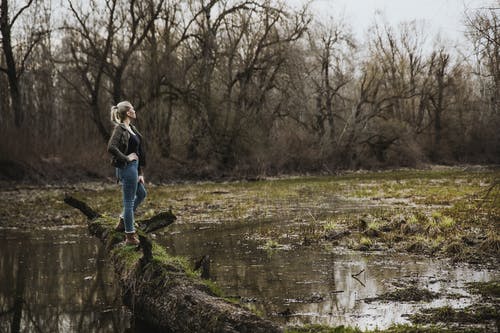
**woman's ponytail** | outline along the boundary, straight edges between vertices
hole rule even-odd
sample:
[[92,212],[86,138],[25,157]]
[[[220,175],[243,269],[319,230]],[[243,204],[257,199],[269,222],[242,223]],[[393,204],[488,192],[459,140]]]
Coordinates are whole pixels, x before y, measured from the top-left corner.
[[112,122],[117,124],[121,122],[119,118],[117,112],[118,114],[118,108],[117,106],[113,106],[112,105],[110,114],[111,116],[111,120]]

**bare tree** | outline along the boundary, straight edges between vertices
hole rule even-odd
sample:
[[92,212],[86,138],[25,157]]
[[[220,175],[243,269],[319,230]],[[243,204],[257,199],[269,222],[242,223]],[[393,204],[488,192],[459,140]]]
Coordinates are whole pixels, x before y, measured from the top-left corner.
[[112,92],[112,97],[115,104],[121,101],[125,93],[123,89],[123,83],[125,71],[130,62],[133,54],[143,43],[149,32],[154,28],[154,24],[163,8],[164,0],[154,1],[140,1],[130,0],[127,8],[119,8],[119,16],[115,19],[123,25],[114,32],[114,44],[110,51],[110,56],[111,60],[106,68],[106,74],[111,78]]
[[[303,14],[291,15],[289,19],[283,5],[273,6],[271,1],[260,2],[244,1],[233,3],[226,1],[212,1],[205,5],[202,1],[203,14],[197,17],[197,26],[194,32],[198,62],[192,69],[198,72],[194,76],[198,93],[190,127],[192,135],[189,146],[188,154],[189,158],[196,158],[199,153],[198,148],[204,141],[215,154],[216,160],[222,165],[230,165],[234,162],[236,146],[244,141],[251,142],[251,130],[256,128],[255,123],[264,118],[263,107],[270,92],[275,86],[276,80],[285,60],[286,46],[300,38],[305,30],[308,20]],[[213,88],[215,83],[225,88],[221,90]],[[268,122],[260,122],[261,126]]]
[[442,136],[442,119],[444,111],[447,109],[446,96],[446,91],[451,83],[450,77],[448,72],[450,67],[450,55],[442,47],[438,51],[434,51],[429,60],[429,71],[433,77],[434,81],[433,90],[429,97],[432,107],[434,129],[433,152],[433,157],[437,156],[440,147]]
[[[272,6],[270,1],[256,7],[251,11],[244,12],[239,17],[242,27],[232,38],[228,36],[227,40],[232,40],[231,50],[225,53],[223,62],[228,64],[227,70],[228,76],[224,83],[227,93],[225,97],[228,104],[224,109],[218,110],[223,120],[218,145],[221,149],[220,153],[223,163],[230,161],[238,144],[242,144],[242,140],[251,144],[258,138],[267,138],[275,116],[279,109],[279,103],[273,108],[271,98],[289,55],[289,46],[303,35],[308,24],[309,20],[304,10],[287,18],[287,14],[283,6]],[[265,112],[269,108],[274,112]],[[228,35],[232,33],[227,29]]]
[[[109,136],[109,130],[102,117],[103,102],[108,101],[109,97],[103,93],[107,90],[114,104],[118,102],[128,95],[124,91],[124,76],[133,54],[137,51],[151,29],[162,8],[163,0],[156,2],[142,2],[131,0],[125,3],[115,0],[106,0],[102,5],[94,1],[86,8],[83,3],[76,4],[72,0],[68,0],[69,8],[74,20],[66,22],[65,28],[68,33],[67,40],[67,45],[70,50],[70,58],[59,60],[73,65],[74,70],[79,76],[79,80],[75,82],[71,77],[63,76],[74,88],[82,100],[92,111],[93,119],[103,139],[107,140]],[[100,8],[97,12],[94,8]]]
[[71,71],[60,72],[61,77],[74,89],[83,104],[88,106],[91,112],[92,119],[103,139],[107,140],[109,136],[109,130],[103,120],[101,113],[102,94],[104,86],[105,72],[111,54],[117,19],[117,0],[107,0],[101,5],[95,1],[91,1],[85,11],[81,3],[76,4],[72,1],[68,0],[69,9],[74,21],[66,21],[64,27],[67,33],[63,41],[64,47],[69,50],[69,54],[63,53],[63,58],[56,61],[71,66]]
[[[175,2],[171,3],[165,2],[163,10],[159,13],[158,22],[153,22],[151,28],[145,38],[144,45],[144,49],[140,54],[139,61],[143,61],[144,88],[139,91],[134,91],[132,95],[141,109],[147,109],[154,110],[146,120],[152,138],[158,142],[161,156],[166,158],[170,157],[171,151],[171,136],[170,131],[172,120],[174,102],[178,97],[173,88],[176,86],[174,70],[177,66],[175,51],[180,44],[183,37],[179,37],[179,25],[180,5]],[[133,73],[132,75],[138,79],[143,79],[140,74]],[[151,12],[155,10],[152,5],[150,7]]]
[[467,34],[470,39],[474,44],[478,64],[476,73],[482,82],[483,88],[481,93],[490,106],[491,110],[496,113],[500,113],[500,20],[499,16],[500,12],[500,4],[496,7],[494,6],[485,8],[481,8],[474,11],[466,12],[466,24],[468,29]]
[[3,55],[5,59],[5,66],[0,67],[0,71],[7,75],[8,79],[11,104],[14,116],[14,122],[16,127],[21,127],[23,120],[23,112],[22,89],[20,83],[20,79],[26,70],[26,66],[32,52],[48,32],[43,30],[39,27],[35,26],[28,30],[24,43],[18,42],[17,44],[13,39],[13,29],[15,24],[25,11],[32,7],[38,7],[38,0],[29,0],[18,9],[10,6],[11,4],[9,0],[2,0],[0,6],[0,31],[2,39],[2,43]]
[[[311,78],[315,88],[316,107],[315,118],[313,124],[313,129],[321,140],[326,136],[328,145],[334,144],[336,139],[335,134],[335,118],[343,122],[345,122],[339,110],[335,111],[334,100],[336,97],[339,103],[345,102],[346,98],[341,95],[341,91],[352,79],[353,66],[352,68],[350,57],[355,46],[354,41],[347,27],[341,22],[337,23],[331,21],[328,26],[318,23],[316,29],[309,32],[309,42],[313,53],[315,57],[315,61],[312,69]],[[343,109],[344,105],[336,108]]]
[[399,35],[388,25],[375,24],[372,29],[365,58],[360,65],[357,80],[350,95],[350,111],[346,115],[346,121],[337,141],[340,146],[340,159],[346,166],[355,167],[362,158],[369,160],[370,155],[374,156],[377,162],[385,163],[387,151],[400,139],[406,134],[408,120],[413,112],[408,110],[409,101],[419,95],[419,77],[423,67],[416,42],[409,39],[411,27],[404,27]]

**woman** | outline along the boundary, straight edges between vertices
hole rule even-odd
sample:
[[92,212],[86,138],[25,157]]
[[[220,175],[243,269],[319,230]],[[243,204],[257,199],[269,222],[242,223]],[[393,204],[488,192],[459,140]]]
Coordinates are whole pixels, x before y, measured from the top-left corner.
[[112,156],[112,164],[116,169],[117,180],[122,182],[123,209],[120,220],[115,229],[117,231],[125,231],[127,245],[138,245],[139,241],[136,235],[134,223],[134,213],[137,208],[142,202],[146,196],[146,191],[144,187],[144,178],[142,169],[145,165],[145,156],[143,146],[143,137],[131,123],[136,117],[136,113],[131,103],[127,101],[123,101],[111,108],[111,120],[116,124],[108,144],[108,151]]

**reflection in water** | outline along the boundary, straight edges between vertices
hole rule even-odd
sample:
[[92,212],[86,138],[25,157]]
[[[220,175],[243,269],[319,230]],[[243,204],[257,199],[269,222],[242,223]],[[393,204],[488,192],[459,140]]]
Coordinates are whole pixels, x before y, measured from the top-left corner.
[[[428,303],[363,302],[363,299],[380,295],[388,291],[393,283],[413,281],[418,286],[445,294],[458,293],[469,296],[463,289],[465,282],[490,280],[499,276],[498,272],[476,270],[466,265],[455,267],[446,261],[401,254],[375,253],[362,253],[333,248],[294,246],[298,238],[293,236],[294,225],[262,223],[245,224],[231,226],[214,224],[185,225],[181,224],[174,225],[160,237],[159,242],[164,244],[172,254],[190,256],[194,260],[208,253],[212,260],[211,272],[214,278],[227,295],[240,297],[249,306],[255,308],[271,319],[287,324],[317,323],[334,326],[347,325],[363,328],[387,327],[394,323],[407,322],[402,315],[415,312],[418,308],[449,305],[464,306],[470,302],[470,298],[450,299],[444,297]],[[259,239],[259,235],[272,233],[268,229],[272,229],[278,235],[287,235],[279,241],[289,243],[290,249],[270,252],[261,248],[265,240]]]
[[129,325],[130,315],[122,305],[119,291],[113,283],[112,269],[106,261],[103,249],[97,241],[88,235],[86,229],[79,228],[54,231],[46,230],[29,233],[12,230],[0,230],[0,332],[124,332]]
[[[344,324],[364,328],[385,327],[393,323],[404,322],[403,314],[411,313],[421,306],[464,305],[471,301],[465,297],[458,301],[442,298],[426,304],[366,302],[362,299],[383,294],[393,282],[416,280],[417,285],[442,293],[464,293],[463,284],[467,281],[483,281],[498,278],[498,271],[475,270],[467,266],[453,267],[447,262],[397,254],[364,254],[333,248],[294,246],[299,239],[294,233],[298,225],[268,221],[236,224],[174,224],[158,236],[157,240],[166,246],[172,254],[184,255],[196,260],[207,253],[212,260],[211,270],[213,277],[228,296],[238,296],[247,305],[254,308],[273,320],[289,325],[312,323],[320,323],[334,326]],[[31,232],[0,229],[0,332],[151,332],[133,321],[130,314],[122,304],[119,288],[114,279],[111,265],[107,262],[103,247],[96,239],[88,235],[85,227]],[[281,234],[280,242],[290,245],[288,249],[271,252],[262,249],[264,240],[258,235]],[[351,276],[363,271],[356,279]]]

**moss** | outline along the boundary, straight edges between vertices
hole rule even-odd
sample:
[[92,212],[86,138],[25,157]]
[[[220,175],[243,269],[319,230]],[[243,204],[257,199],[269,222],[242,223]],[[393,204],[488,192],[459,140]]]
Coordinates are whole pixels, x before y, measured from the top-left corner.
[[157,243],[153,242],[152,252],[153,256],[153,260],[157,262],[162,264],[171,266],[179,271],[185,272],[187,276],[192,277],[197,277],[198,273],[194,272],[191,266],[186,258],[178,256],[173,256],[167,253],[166,249]]
[[138,251],[136,247],[128,246],[119,246],[114,248],[111,252],[113,258],[121,264],[125,265],[126,271],[131,272],[136,266],[142,256],[142,252]]
[[124,234],[120,232],[112,231],[110,231],[110,233],[107,237],[105,246],[106,246],[107,249],[113,248],[112,247],[121,242],[124,240]]
[[[241,305],[240,300],[240,298],[236,297],[222,297],[224,300],[230,303],[237,305]],[[222,292],[220,291],[221,292],[222,295]],[[220,290],[220,287],[219,289]]]
[[[204,278],[203,282],[209,289],[212,293],[214,295],[219,297],[223,297],[224,296],[222,291],[220,288],[214,281],[210,280],[205,280]],[[232,300],[231,303],[234,303]]]

